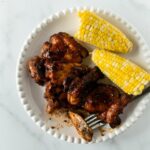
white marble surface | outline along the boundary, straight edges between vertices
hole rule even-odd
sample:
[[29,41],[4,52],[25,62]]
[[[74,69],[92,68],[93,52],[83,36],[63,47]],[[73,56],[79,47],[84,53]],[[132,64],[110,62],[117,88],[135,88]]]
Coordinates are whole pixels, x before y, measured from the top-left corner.
[[32,122],[23,109],[21,105],[17,94],[15,82],[15,70],[17,57],[21,47],[24,41],[27,36],[36,25],[44,18],[48,16],[52,13],[68,7],[79,6],[91,6],[91,5],[96,7],[110,9],[118,13],[130,21],[141,33],[149,45],[150,47],[150,1],[146,0],[37,0],[0,0],[0,68],[0,150],[57,150],[64,149],[68,150],[70,149],[74,150],[76,149],[81,150],[85,148],[87,150],[93,149],[94,150],[102,149],[105,150],[125,150],[129,149],[136,150],[150,150],[150,116],[149,118],[150,113],[149,104],[142,117],[130,128],[122,134],[115,138],[106,142],[98,144],[88,145],[75,145],[64,142],[56,139],[51,136],[47,135],[43,132]]

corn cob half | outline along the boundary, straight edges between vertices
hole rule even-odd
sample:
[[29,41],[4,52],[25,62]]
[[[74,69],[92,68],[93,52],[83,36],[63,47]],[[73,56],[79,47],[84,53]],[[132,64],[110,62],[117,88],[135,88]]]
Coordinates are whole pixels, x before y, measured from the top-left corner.
[[108,50],[113,51],[125,53],[129,52],[132,48],[133,45],[131,41],[129,41],[127,37],[118,29],[114,26],[105,20],[101,18],[95,14],[89,11],[85,10],[86,11],[82,11],[78,12],[78,14],[81,20],[81,24],[79,30],[76,32],[75,37],[80,40],[86,42],[99,48]]
[[141,68],[128,60],[118,55],[108,51],[95,49],[92,55],[92,61],[100,68],[103,73],[119,87],[125,92],[128,94],[137,95],[139,95],[143,90],[146,84],[147,85],[150,81],[150,74],[145,71]]

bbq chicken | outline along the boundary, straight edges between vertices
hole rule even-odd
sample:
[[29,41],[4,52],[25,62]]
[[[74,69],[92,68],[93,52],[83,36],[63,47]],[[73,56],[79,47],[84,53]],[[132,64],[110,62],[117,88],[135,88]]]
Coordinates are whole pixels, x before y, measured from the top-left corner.
[[49,41],[46,41],[43,45],[41,50],[41,54],[40,54],[42,58],[47,58],[52,61],[60,61],[74,63],[81,63],[83,58],[86,58],[88,55],[88,51],[80,44],[76,41],[75,41],[73,37],[66,33],[60,32],[57,34],[55,34],[50,37]]
[[68,92],[67,97],[69,103],[73,105],[77,105],[82,103],[86,96],[96,85],[96,81],[100,79],[101,78],[103,78],[103,75],[100,70],[96,67],[94,67],[94,68],[81,78],[77,77],[71,82]]
[[[123,112],[124,107],[130,102],[131,98],[132,97],[120,91],[117,87],[100,83],[101,79],[105,78],[101,70],[97,67],[92,68],[82,64],[82,60],[88,56],[88,50],[80,44],[72,37],[66,33],[61,32],[51,36],[49,40],[44,43],[41,49],[39,56],[34,57],[29,60],[27,66],[30,74],[33,79],[40,85],[45,85],[45,89],[44,96],[46,100],[47,104],[46,112],[51,113],[57,109],[65,108],[69,111],[72,110],[77,111],[78,109],[83,110],[89,113],[97,113],[99,118],[104,122],[109,124],[113,128],[119,125],[121,121],[119,114]],[[70,118],[73,120],[73,117],[77,117],[73,122],[77,128],[78,123],[80,122],[76,122],[79,116],[69,113]],[[92,135],[90,128],[86,128],[89,134],[85,135],[81,135],[87,140],[92,140],[88,135]],[[80,128],[78,130],[80,134],[85,132]]]
[[79,68],[83,70],[85,67],[85,69],[87,68],[82,65],[78,63],[64,63],[56,61],[55,62],[51,62],[48,60],[46,60],[45,63],[45,75],[47,79],[51,80],[51,83],[59,85],[62,85],[65,79],[69,77],[67,76],[71,75],[69,74],[75,70],[75,68]]
[[119,117],[119,114],[123,112],[124,107],[130,102],[131,98],[132,97],[124,93],[122,93],[115,87],[111,85],[99,84],[98,84],[96,88],[89,94],[88,95],[84,104],[84,109],[91,113],[96,113],[100,114],[97,116],[104,122],[108,123],[111,127],[115,127],[121,123],[121,121]]
[[36,56],[34,57],[28,61],[28,65],[27,63],[28,69],[29,71],[31,76],[35,81],[37,83],[40,85],[44,85],[45,81],[46,81],[45,76],[45,70],[44,63],[44,59],[43,59],[38,56]]

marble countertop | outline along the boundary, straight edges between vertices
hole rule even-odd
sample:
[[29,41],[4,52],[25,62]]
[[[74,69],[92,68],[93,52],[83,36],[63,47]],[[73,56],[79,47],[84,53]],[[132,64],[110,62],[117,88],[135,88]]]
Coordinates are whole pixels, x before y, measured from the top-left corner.
[[130,21],[141,33],[147,42],[150,47],[150,1],[146,0],[54,0],[0,0],[0,52],[1,50],[0,59],[0,119],[0,150],[57,150],[64,149],[68,150],[70,149],[74,150],[76,149],[81,150],[85,148],[87,150],[93,149],[94,150],[102,149],[105,150],[125,150],[129,149],[136,150],[149,150],[150,144],[150,116],[150,104],[148,104],[147,108],[144,113],[138,121],[130,128],[122,134],[114,138],[103,143],[98,144],[84,145],[77,145],[64,142],[56,139],[51,136],[46,134],[37,127],[31,120],[23,109],[21,105],[17,94],[15,76],[15,70],[17,57],[21,47],[23,43],[27,36],[36,25],[42,20],[46,17],[55,12],[65,8],[76,6],[93,6],[110,10],[112,10]]

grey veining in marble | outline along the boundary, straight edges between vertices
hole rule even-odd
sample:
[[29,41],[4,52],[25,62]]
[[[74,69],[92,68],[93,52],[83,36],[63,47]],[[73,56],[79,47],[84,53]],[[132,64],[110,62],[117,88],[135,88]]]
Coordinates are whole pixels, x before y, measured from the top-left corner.
[[22,44],[27,36],[31,31],[39,22],[52,13],[64,8],[76,6],[91,6],[91,5],[96,7],[110,9],[118,13],[130,21],[141,33],[147,42],[150,47],[150,0],[54,0],[0,0],[0,68],[0,150],[59,150],[63,148],[67,150],[71,149],[74,150],[76,149],[81,150],[85,148],[87,150],[93,149],[94,150],[102,149],[105,150],[125,150],[129,149],[136,150],[149,150],[150,144],[150,116],[149,118],[150,113],[149,104],[143,116],[130,128],[122,134],[115,138],[106,142],[98,144],[90,145],[75,145],[63,142],[56,139],[51,136],[46,134],[39,129],[31,120],[27,115],[23,109],[20,103],[16,90],[15,80],[16,60]]

